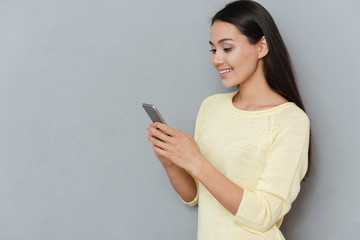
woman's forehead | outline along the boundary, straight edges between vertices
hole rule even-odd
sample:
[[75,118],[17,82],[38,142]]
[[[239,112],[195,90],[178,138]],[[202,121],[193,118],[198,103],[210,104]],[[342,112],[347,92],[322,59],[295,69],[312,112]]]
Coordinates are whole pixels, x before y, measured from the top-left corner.
[[220,41],[224,41],[224,39],[228,40],[232,40],[234,41],[240,39],[245,36],[240,32],[236,26],[230,23],[225,22],[221,21],[215,21],[211,28],[210,35],[210,42],[214,44],[219,42]]

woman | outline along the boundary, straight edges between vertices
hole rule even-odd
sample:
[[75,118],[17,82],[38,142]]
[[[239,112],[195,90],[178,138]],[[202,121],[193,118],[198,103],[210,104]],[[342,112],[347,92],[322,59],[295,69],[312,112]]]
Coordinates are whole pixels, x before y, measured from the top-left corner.
[[154,152],[162,164],[174,188],[184,202],[192,206],[199,203],[198,240],[241,239],[284,239],[279,229],[284,216],[288,212],[300,189],[300,184],[307,172],[309,156],[310,122],[298,92],[289,56],[272,17],[260,4],[252,1],[236,1],[229,4],[213,17],[210,36],[211,56],[212,63],[219,73],[223,86],[227,88],[238,86],[238,90],[232,93],[218,94],[206,98],[201,105],[196,122],[194,137],[163,124],[157,123],[147,126],[149,132],[148,139],[153,145]]

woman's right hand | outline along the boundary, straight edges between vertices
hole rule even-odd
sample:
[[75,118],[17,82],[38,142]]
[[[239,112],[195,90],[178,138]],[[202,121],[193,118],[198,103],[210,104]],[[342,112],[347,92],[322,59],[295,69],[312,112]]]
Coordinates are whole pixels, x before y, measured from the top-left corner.
[[[172,185],[175,190],[185,202],[189,202],[193,201],[196,197],[197,193],[197,184],[192,176],[184,169],[180,167],[164,156],[157,153],[160,147],[153,145],[154,152],[157,157],[162,164],[163,167],[167,174]],[[159,134],[166,134],[165,132],[159,133],[154,124],[146,126],[149,131],[148,140],[153,143],[157,138],[150,132],[157,132],[157,136],[162,136]],[[197,204],[195,202],[191,204]],[[154,150],[157,149],[157,151]]]
[[[155,146],[153,144],[154,153],[159,160],[163,166],[165,168],[166,168],[170,167],[174,165],[175,164],[168,159],[163,156],[159,155],[155,150]],[[152,124],[150,125],[148,125],[147,128],[149,132],[148,136],[147,137],[150,142],[151,138],[155,138],[154,137],[151,133],[150,128],[154,128],[154,125]]]

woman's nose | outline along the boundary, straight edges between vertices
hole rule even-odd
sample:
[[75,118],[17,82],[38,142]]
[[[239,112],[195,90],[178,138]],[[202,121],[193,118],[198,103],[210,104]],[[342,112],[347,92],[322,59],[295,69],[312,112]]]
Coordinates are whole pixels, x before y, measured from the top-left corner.
[[215,52],[213,55],[213,64],[215,67],[224,63],[224,59],[222,54],[220,53]]

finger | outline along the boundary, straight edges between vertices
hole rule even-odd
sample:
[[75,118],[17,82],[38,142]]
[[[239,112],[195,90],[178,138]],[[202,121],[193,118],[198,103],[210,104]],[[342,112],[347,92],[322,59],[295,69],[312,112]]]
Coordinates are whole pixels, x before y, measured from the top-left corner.
[[166,151],[154,145],[153,147],[154,151],[157,156],[165,156],[166,155]]
[[148,126],[151,126],[157,130],[158,130],[164,134],[168,135],[168,136],[170,135],[166,133],[157,127],[156,126],[156,122],[155,122],[150,125]]
[[165,143],[162,141],[158,139],[157,138],[150,135],[148,135],[148,140],[155,146],[160,148],[164,150],[166,149],[166,143]]
[[148,127],[149,133],[150,135],[155,137],[165,142],[169,142],[170,141],[170,137],[166,134],[165,134],[160,130],[159,130],[152,125],[149,125]]
[[175,136],[176,134],[176,130],[172,128],[165,124],[159,122],[155,122],[154,124],[155,128],[157,128],[161,130],[171,136]]

